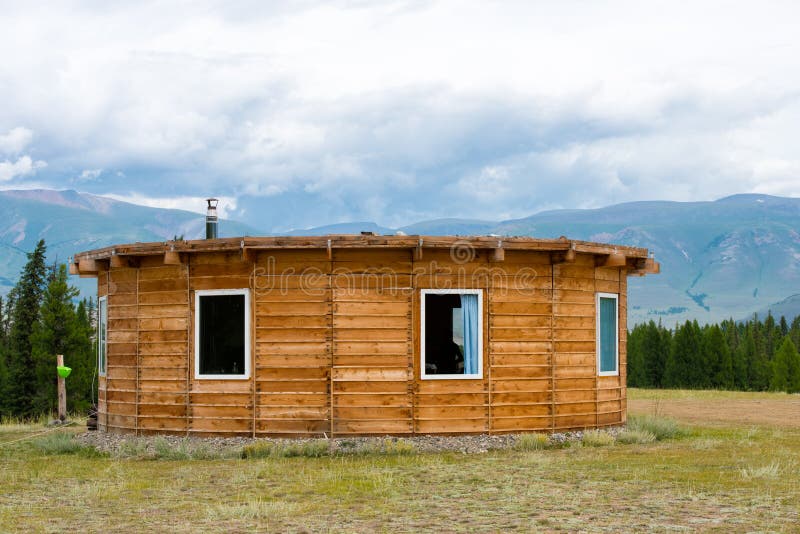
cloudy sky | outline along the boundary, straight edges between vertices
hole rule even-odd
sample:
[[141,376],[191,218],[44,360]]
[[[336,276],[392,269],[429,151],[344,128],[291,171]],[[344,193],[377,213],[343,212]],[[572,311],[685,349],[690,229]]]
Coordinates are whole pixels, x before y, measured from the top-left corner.
[[221,196],[227,214],[270,232],[359,219],[395,226],[429,218],[452,217],[498,220],[525,216],[544,209],[590,207],[643,199],[706,200],[746,191],[800,197],[800,9],[796,2],[434,1],[412,0],[307,2],[0,2],[0,188],[68,188],[152,205],[201,209],[204,196]]

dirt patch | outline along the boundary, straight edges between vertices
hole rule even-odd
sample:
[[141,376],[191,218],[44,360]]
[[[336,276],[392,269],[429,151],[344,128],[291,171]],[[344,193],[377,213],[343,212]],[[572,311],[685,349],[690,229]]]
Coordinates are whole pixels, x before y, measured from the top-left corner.
[[800,428],[800,394],[778,399],[755,398],[751,399],[724,399],[692,398],[656,400],[648,399],[628,399],[628,411],[632,414],[659,414],[692,423],[701,423],[706,425],[721,424],[761,425],[794,428]]

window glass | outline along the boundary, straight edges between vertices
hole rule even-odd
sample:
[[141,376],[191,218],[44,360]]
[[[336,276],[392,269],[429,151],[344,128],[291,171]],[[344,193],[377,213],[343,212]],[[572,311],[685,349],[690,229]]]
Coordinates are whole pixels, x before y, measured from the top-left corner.
[[197,338],[198,368],[200,375],[242,376],[246,375],[246,300],[244,292],[236,294],[202,294],[198,296],[197,322],[198,334]]
[[101,297],[98,302],[98,370],[99,374],[104,375],[106,371],[107,343],[107,297]]
[[617,297],[614,295],[598,295],[598,356],[599,372],[602,374],[617,374],[617,364]]
[[475,293],[461,293],[447,292],[437,293],[432,291],[423,293],[424,305],[424,318],[423,377],[451,377],[464,376],[479,377],[481,354],[480,332],[481,324],[479,308],[479,295]]

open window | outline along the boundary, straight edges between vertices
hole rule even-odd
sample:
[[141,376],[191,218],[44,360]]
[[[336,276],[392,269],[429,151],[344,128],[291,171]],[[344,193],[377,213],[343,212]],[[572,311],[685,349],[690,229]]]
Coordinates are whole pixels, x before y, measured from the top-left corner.
[[245,379],[250,377],[250,333],[249,292],[246,288],[236,290],[198,290],[195,294],[195,377],[199,379]]
[[483,353],[483,321],[482,290],[457,289],[451,290],[423,289],[421,293],[421,379],[482,379]]
[[597,322],[596,331],[597,361],[598,375],[603,376],[615,376],[619,374],[618,314],[618,295],[609,293],[597,293],[596,300],[596,312]]
[[97,366],[98,364],[98,374],[102,376],[106,376],[107,358],[107,325],[108,321],[107,302],[107,297],[100,297],[98,300],[97,333],[98,355]]

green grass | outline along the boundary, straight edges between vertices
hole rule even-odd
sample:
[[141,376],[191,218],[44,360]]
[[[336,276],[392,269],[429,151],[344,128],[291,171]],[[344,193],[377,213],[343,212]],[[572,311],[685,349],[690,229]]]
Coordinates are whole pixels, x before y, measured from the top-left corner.
[[583,433],[581,440],[582,445],[592,447],[600,447],[613,445],[615,442],[614,436],[607,432],[600,430],[590,430]]
[[553,448],[555,448],[555,444],[550,440],[548,434],[532,433],[530,434],[523,434],[519,436],[513,448],[518,451],[524,451],[543,450]]
[[616,437],[616,441],[621,444],[646,444],[651,443],[657,440],[656,435],[647,430],[627,429],[618,434]]
[[104,455],[99,452],[93,447],[87,446],[80,443],[73,438],[74,434],[70,432],[56,431],[44,435],[31,440],[30,444],[39,452],[45,455],[79,455],[85,457],[100,457]]
[[258,442],[245,446],[242,451],[241,457],[247,459],[272,458],[290,458],[294,457],[317,458],[328,455],[329,451],[329,445],[328,440],[317,439],[300,442],[292,442],[284,443],[276,441],[268,441]]
[[[525,446],[482,454],[438,453],[387,454],[378,452],[324,456],[267,454],[262,457],[200,459],[187,442],[184,451],[191,459],[148,461],[145,448],[133,441],[127,456],[89,457],[71,450],[65,438],[33,436],[43,428],[28,430],[33,439],[0,446],[0,531],[162,531],[179,532],[282,531],[401,531],[493,532],[504,531],[796,531],[800,520],[800,487],[795,480],[800,464],[800,429],[750,425],[696,426],[677,420],[681,432],[655,442],[655,432],[641,428],[627,431],[639,437],[619,438],[614,446],[549,448],[538,438],[522,436]],[[0,428],[0,443],[25,434]],[[68,436],[69,428],[52,434]],[[641,438],[650,432],[653,440]]]
[[630,415],[628,418],[627,427],[627,431],[648,433],[653,435],[656,441],[660,441],[666,439],[672,439],[686,436],[687,430],[676,421],[670,418],[653,415]]

